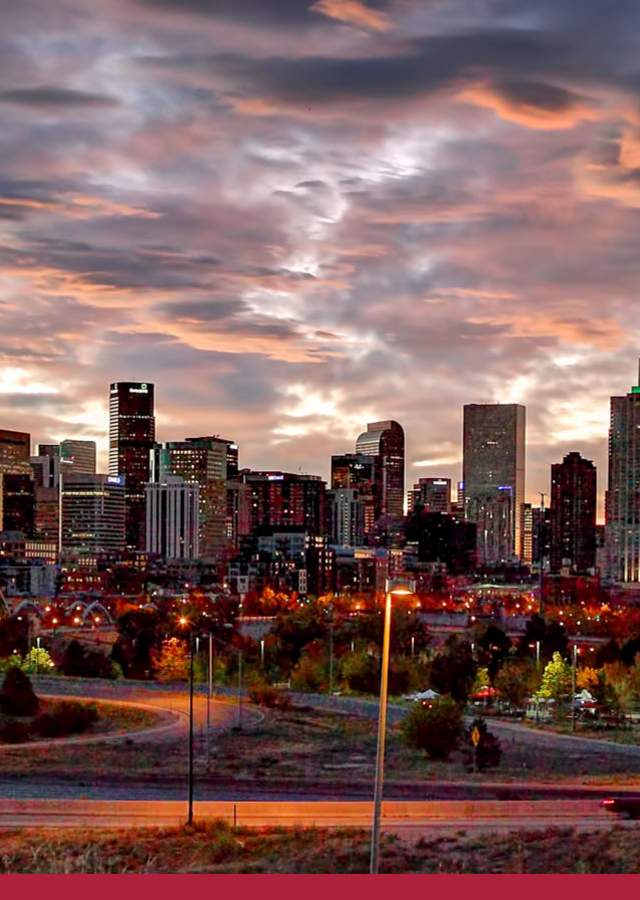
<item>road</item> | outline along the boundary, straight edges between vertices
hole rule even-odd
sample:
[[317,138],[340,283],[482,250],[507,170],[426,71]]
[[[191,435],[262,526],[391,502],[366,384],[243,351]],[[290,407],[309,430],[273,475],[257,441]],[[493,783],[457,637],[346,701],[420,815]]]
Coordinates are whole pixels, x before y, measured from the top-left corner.
[[[491,832],[564,826],[583,829],[608,828],[617,819],[592,800],[554,801],[387,801],[383,807],[383,829],[388,832],[414,835],[460,831]],[[176,826],[185,823],[186,803],[177,801],[0,800],[0,828],[133,827]],[[256,827],[275,826],[301,826],[371,828],[371,802],[284,802],[280,801],[226,802],[196,802],[195,820],[221,819],[235,825]]]

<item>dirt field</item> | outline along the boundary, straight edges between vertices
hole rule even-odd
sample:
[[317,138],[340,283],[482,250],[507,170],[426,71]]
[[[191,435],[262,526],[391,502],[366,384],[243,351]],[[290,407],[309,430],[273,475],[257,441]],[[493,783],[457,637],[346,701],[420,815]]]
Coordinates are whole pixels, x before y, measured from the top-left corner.
[[[0,835],[0,873],[367,873],[370,835],[363,831],[329,831],[317,829],[292,829],[234,830],[228,825],[213,823],[192,828],[118,831],[61,831],[6,832]],[[639,828],[619,828],[586,834],[563,829],[470,838],[462,832],[451,838],[434,838],[409,842],[383,835],[380,871],[388,873],[573,873],[588,874],[637,873],[640,869]]]

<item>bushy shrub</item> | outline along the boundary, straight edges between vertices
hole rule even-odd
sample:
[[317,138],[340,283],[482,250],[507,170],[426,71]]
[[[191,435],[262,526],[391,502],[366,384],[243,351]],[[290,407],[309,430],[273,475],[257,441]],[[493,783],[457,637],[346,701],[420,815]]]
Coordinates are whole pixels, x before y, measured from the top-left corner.
[[294,690],[313,693],[321,691],[326,685],[327,681],[325,667],[322,661],[303,654],[294,668],[291,675],[291,685]]
[[463,729],[462,712],[460,706],[450,697],[446,696],[425,704],[415,703],[401,724],[402,736],[406,743],[413,748],[424,751],[430,759],[447,759],[451,753],[458,748]]
[[[466,765],[471,770],[475,767],[480,771],[498,766],[502,756],[502,750],[498,738],[488,730],[486,723],[483,718],[476,718],[465,734],[467,745],[464,750],[463,754]],[[474,727],[478,729],[479,735],[478,746],[474,749],[471,738]]]
[[261,679],[255,679],[249,687],[248,694],[249,698],[252,703],[270,708],[289,709],[291,706],[291,699],[288,693],[280,689],[274,687]]
[[90,650],[82,646],[79,641],[74,639],[68,645],[65,650],[60,664],[60,668],[64,675],[74,677],[92,677],[112,679],[118,677],[112,661],[100,651]]
[[0,743],[8,743],[12,744],[23,743],[29,740],[30,734],[30,729],[28,724],[14,719],[8,719],[0,723]]
[[380,685],[380,666],[378,658],[363,652],[348,653],[341,661],[341,675],[349,690],[360,693],[374,694],[378,693]]
[[6,715],[18,717],[28,717],[36,715],[39,709],[39,701],[34,692],[30,679],[18,666],[12,666],[6,674],[0,694],[0,711]]
[[85,732],[99,719],[99,713],[95,704],[85,704],[71,700],[57,702],[48,712],[42,714],[36,718],[33,724],[34,731],[42,737],[49,738],[62,737]]

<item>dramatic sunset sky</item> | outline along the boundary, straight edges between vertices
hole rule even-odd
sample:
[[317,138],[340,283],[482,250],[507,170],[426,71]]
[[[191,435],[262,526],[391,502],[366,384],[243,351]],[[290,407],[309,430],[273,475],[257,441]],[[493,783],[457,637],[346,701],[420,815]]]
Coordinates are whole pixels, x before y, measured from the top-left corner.
[[35,441],[88,436],[105,448],[109,380],[155,381],[160,440],[214,432],[239,441],[243,465],[327,474],[330,453],[349,450],[368,420],[395,417],[407,430],[407,481],[425,475],[460,476],[462,405],[466,402],[521,402],[528,407],[528,497],[549,486],[549,465],[574,448],[596,461],[604,488],[609,397],[636,384],[640,323],[640,4],[635,0],[316,0],[24,0],[2,3],[0,42],[0,426],[31,431]]

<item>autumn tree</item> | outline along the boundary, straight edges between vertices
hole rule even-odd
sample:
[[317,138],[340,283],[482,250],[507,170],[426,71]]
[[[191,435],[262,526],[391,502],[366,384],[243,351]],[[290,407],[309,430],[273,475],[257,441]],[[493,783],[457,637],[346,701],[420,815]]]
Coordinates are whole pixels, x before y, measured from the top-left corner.
[[533,664],[528,661],[513,660],[505,663],[497,674],[495,681],[495,686],[499,693],[501,698],[516,708],[522,708],[527,700],[538,688],[540,681],[540,677]]
[[555,651],[551,660],[547,665],[543,673],[541,686],[537,692],[537,696],[544,699],[552,699],[557,703],[565,701],[571,698],[572,682],[572,668],[570,664],[562,658],[559,652]]
[[152,655],[152,659],[156,680],[164,682],[187,680],[189,672],[189,652],[187,642],[174,637],[163,641],[159,652],[155,651]]

